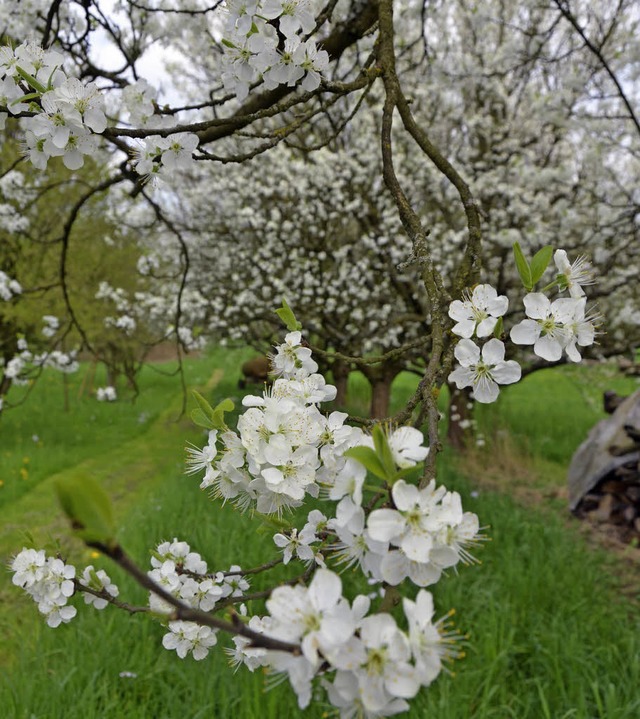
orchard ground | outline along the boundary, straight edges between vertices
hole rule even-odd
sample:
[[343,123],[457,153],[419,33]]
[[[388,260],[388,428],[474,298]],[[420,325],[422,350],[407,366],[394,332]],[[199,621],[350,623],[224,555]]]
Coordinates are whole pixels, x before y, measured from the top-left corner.
[[[461,458],[446,451],[440,466],[439,480],[462,494],[464,507],[478,513],[489,540],[475,552],[482,565],[461,568],[434,588],[438,616],[455,607],[455,629],[466,635],[463,658],[412,704],[411,717],[549,719],[631,719],[640,715],[640,577],[637,547],[606,549],[566,512],[565,473],[571,454],[601,416],[601,395],[605,388],[628,394],[638,386],[637,381],[623,378],[612,364],[546,369],[505,390],[496,405],[478,408],[477,417],[487,445],[473,448]],[[36,546],[59,547],[69,561],[104,567],[120,586],[122,597],[143,605],[146,595],[106,562],[72,540],[53,496],[56,475],[94,475],[113,497],[123,546],[145,567],[153,545],[176,536],[187,541],[216,568],[226,569],[232,562],[251,567],[272,557],[271,535],[255,531],[260,523],[211,501],[198,488],[198,479],[184,475],[184,446],[187,441],[203,444],[203,436],[181,412],[182,394],[170,362],[143,369],[140,397],[131,403],[122,387],[116,403],[99,403],[88,392],[80,393],[87,366],[64,382],[59,374],[46,373],[26,404],[4,415],[0,425],[0,554],[4,563],[33,537]],[[0,583],[0,630],[2,634],[0,705],[6,718],[177,717],[281,717],[302,715],[286,682],[265,693],[262,673],[232,672],[221,647],[229,644],[224,636],[205,661],[181,660],[161,647],[162,628],[147,617],[129,616],[110,607],[100,613],[76,601],[80,615],[67,626],[49,630],[28,597],[12,585],[7,571]],[[185,362],[187,385],[205,392],[212,403],[229,395],[238,400],[239,365],[253,352],[220,350]],[[362,414],[367,405],[366,385],[355,376],[350,391],[353,413]],[[402,405],[415,380],[405,374],[394,385],[394,404]],[[324,717],[328,708],[317,705],[303,716]]]

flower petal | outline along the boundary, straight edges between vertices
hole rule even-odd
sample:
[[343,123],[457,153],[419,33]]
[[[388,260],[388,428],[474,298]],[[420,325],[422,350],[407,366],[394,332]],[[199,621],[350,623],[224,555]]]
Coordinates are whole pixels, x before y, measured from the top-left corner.
[[468,302],[463,302],[459,300],[455,300],[449,305],[448,316],[458,322],[471,319],[472,315],[471,309]]
[[484,345],[482,351],[482,357],[485,364],[491,365],[495,365],[503,362],[505,353],[505,347],[503,343],[496,338],[493,338]]
[[468,338],[472,337],[475,329],[475,321],[472,319],[464,319],[456,324],[452,329],[452,333],[463,338]]
[[499,364],[494,367],[491,372],[492,378],[499,384],[504,385],[514,383],[520,380],[521,376],[521,367],[515,360],[510,360]]
[[376,509],[369,516],[367,524],[371,538],[380,541],[390,541],[401,534],[405,526],[405,519],[400,513],[392,509]]
[[562,298],[555,300],[551,306],[551,313],[556,321],[561,324],[565,324],[573,320],[579,307],[582,303],[580,299],[568,298]]
[[527,317],[534,319],[546,319],[550,313],[550,308],[551,304],[548,298],[543,293],[530,293],[525,296],[523,300],[525,306]]
[[529,319],[525,319],[511,329],[510,338],[513,343],[523,345],[534,344],[540,335],[541,329],[540,325],[536,321]]
[[483,376],[479,379],[478,383],[473,386],[473,395],[475,400],[482,403],[490,403],[495,401],[499,394],[499,387],[492,379]]
[[509,301],[507,297],[503,295],[497,297],[487,304],[487,312],[494,317],[498,317],[502,316],[507,312]]
[[568,259],[566,251],[559,249],[554,254],[554,262],[557,268],[558,272],[562,274],[566,274],[570,272],[571,268],[571,264]]
[[476,331],[477,337],[482,338],[490,336],[493,332],[497,323],[497,317],[488,317],[479,323]]
[[464,338],[458,342],[453,353],[463,367],[469,367],[477,364],[480,358],[480,351],[474,342],[469,339]]
[[414,485],[409,484],[401,479],[394,483],[392,490],[392,494],[395,505],[400,511],[408,511],[418,504],[419,500],[419,489]]
[[474,305],[481,309],[486,309],[490,303],[497,297],[497,290],[488,284],[480,284],[475,287],[472,294],[472,301]]
[[448,378],[448,382],[454,382],[458,389],[473,385],[475,374],[473,370],[463,367],[459,367],[449,374]]
[[535,354],[544,359],[551,362],[559,360],[562,355],[562,346],[557,340],[550,336],[546,335],[541,337],[535,342],[534,349]]

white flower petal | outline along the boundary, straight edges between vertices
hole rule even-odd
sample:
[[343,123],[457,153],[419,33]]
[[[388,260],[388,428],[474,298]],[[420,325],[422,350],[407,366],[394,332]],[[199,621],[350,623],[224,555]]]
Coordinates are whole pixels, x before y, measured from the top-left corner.
[[520,380],[521,376],[521,367],[515,360],[510,360],[500,364],[493,368],[491,374],[496,383],[504,385],[514,383]]
[[488,317],[480,322],[476,330],[476,334],[478,338],[482,338],[490,336],[493,332],[497,323],[497,317]]
[[475,372],[469,368],[459,367],[448,375],[448,382],[454,382],[459,390],[460,389],[472,385],[475,377]]
[[448,312],[449,317],[459,322],[469,320],[472,316],[470,307],[468,302],[463,302],[459,300],[455,300],[450,304]]
[[546,335],[539,338],[534,345],[534,353],[543,359],[551,362],[558,361],[562,355],[562,345],[557,340],[550,336]]
[[523,300],[525,306],[527,317],[534,319],[546,319],[550,313],[550,302],[546,295],[539,293],[530,293],[525,296]]
[[484,345],[482,351],[482,358],[485,363],[489,365],[495,365],[503,362],[505,353],[505,346],[500,340],[493,338]]
[[499,394],[499,387],[493,380],[487,377],[481,377],[477,383],[473,387],[473,394],[476,401],[483,403],[490,403],[495,401]]
[[463,367],[469,367],[477,364],[480,358],[480,350],[474,342],[469,339],[464,338],[458,342],[453,353]]
[[411,533],[404,536],[400,544],[401,549],[410,560],[423,563],[429,561],[429,554],[433,544],[433,540],[430,534],[425,534]]
[[376,509],[369,515],[367,524],[370,535],[372,539],[380,541],[390,541],[401,534],[405,526],[405,519],[400,513],[392,509]]
[[511,341],[516,344],[525,345],[534,344],[540,335],[541,329],[540,325],[536,321],[529,319],[525,319],[511,329],[510,336]]
[[475,321],[472,319],[464,319],[456,324],[452,329],[452,333],[463,338],[469,338],[473,336],[475,328]]
[[419,502],[419,489],[414,485],[409,484],[401,479],[394,483],[392,490],[392,494],[395,505],[401,511],[406,511],[414,507]]
[[472,301],[475,306],[486,309],[490,302],[494,300],[497,296],[497,290],[489,284],[480,284],[475,287],[472,294]]

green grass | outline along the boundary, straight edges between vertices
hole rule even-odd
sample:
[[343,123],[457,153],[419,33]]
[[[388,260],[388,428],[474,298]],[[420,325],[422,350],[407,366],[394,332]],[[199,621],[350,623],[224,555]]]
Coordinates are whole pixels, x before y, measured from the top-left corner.
[[[118,386],[120,399],[117,403],[98,402],[89,390],[88,381],[92,371],[90,366],[83,364],[79,372],[68,377],[55,372],[45,372],[35,385],[26,402],[20,407],[4,412],[0,418],[0,506],[13,502],[28,492],[45,478],[78,462],[104,452],[116,450],[126,442],[145,433],[166,407],[167,394],[174,395],[179,381],[173,373],[178,363],[165,363],[160,366],[144,366],[140,376],[141,393],[136,399],[130,390]],[[206,358],[189,360],[185,365],[187,382],[193,386],[206,381],[209,364]],[[102,365],[95,375],[94,388],[106,384]],[[22,395],[22,388],[14,388],[9,395],[9,401]],[[65,411],[65,384],[70,409]]]
[[[466,658],[454,664],[455,676],[443,676],[413,701],[410,716],[444,719],[633,719],[640,715],[640,620],[637,604],[620,596],[615,578],[617,569],[611,556],[589,550],[575,529],[567,528],[562,515],[545,509],[524,508],[505,495],[479,491],[453,471],[451,457],[443,457],[440,480],[462,493],[464,507],[478,513],[491,540],[477,550],[482,566],[464,567],[434,587],[439,615],[455,606],[457,631],[468,634]],[[238,719],[302,716],[286,683],[265,694],[262,675],[241,670],[234,676],[218,647],[204,662],[183,661],[161,648],[162,628],[147,617],[130,616],[110,608],[101,613],[79,607],[79,616],[70,624],[52,631],[42,622],[30,600],[13,587],[1,587],[0,631],[8,651],[0,684],[0,715],[9,719],[184,718],[233,716]],[[150,546],[173,537],[187,540],[217,569],[237,561],[247,567],[269,558],[272,551],[270,536],[257,534],[254,522],[208,500],[194,478],[184,477],[181,459],[184,440],[199,441],[200,434],[185,421],[174,423],[180,401],[178,388],[157,390],[164,399],[145,431],[112,441],[94,434],[92,453],[68,452],[65,472],[94,472],[116,498],[121,544],[145,566]],[[562,460],[582,430],[574,419],[597,394],[593,375],[585,382],[561,369],[505,391],[494,413],[481,421],[504,424],[518,418],[524,399],[539,398],[543,388],[565,409],[554,418],[554,432],[571,434],[572,439],[555,456]],[[51,478],[44,477],[29,493],[0,510],[4,529],[0,537],[0,551],[5,554],[20,548],[18,522],[22,516],[37,534],[67,535],[53,505]],[[545,404],[542,400],[536,414],[527,403],[529,418],[514,426],[515,435],[532,454],[548,446]],[[225,374],[209,394],[212,402],[236,391],[237,359],[224,361],[216,354],[214,365],[225,365]],[[145,594],[102,560],[91,560],[107,568],[130,600],[144,604]],[[188,370],[203,385],[215,368],[205,361]],[[90,560],[85,549],[75,542],[63,541],[70,556]],[[100,405],[116,426],[123,406]],[[312,719],[325,716],[326,705],[304,711]],[[62,416],[53,399],[50,414],[62,423],[71,422]],[[410,391],[412,377],[400,381],[400,391]],[[134,672],[135,678],[120,677],[121,672]],[[582,419],[587,430],[594,417]],[[576,381],[587,391],[574,392]]]
[[541,459],[566,465],[581,442],[585,440],[590,430],[596,422],[607,416],[602,407],[604,390],[612,390],[624,395],[630,394],[640,387],[638,379],[623,376],[613,363],[586,367],[579,365],[569,365],[537,371],[519,383],[502,391],[498,403],[490,405],[477,405],[476,412],[480,429],[491,435],[506,430],[521,450]]

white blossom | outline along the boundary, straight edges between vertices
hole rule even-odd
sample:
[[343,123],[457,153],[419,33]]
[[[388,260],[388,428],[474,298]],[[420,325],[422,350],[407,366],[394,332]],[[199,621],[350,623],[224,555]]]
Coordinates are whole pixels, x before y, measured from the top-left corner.
[[575,321],[577,303],[581,300],[572,298],[559,298],[552,303],[543,293],[529,293],[524,297],[524,301],[527,318],[512,328],[510,334],[511,340],[517,344],[527,345],[532,344],[535,354],[550,362],[559,360],[571,337],[570,325]]
[[448,315],[457,322],[452,329],[453,333],[464,338],[471,338],[475,333],[478,338],[488,337],[492,334],[499,318],[505,315],[508,308],[508,298],[502,295],[498,297],[496,289],[487,284],[476,285],[472,293],[466,294],[462,301],[458,300],[453,301],[450,305]]
[[473,397],[480,403],[489,403],[494,401],[498,398],[500,384],[511,384],[520,380],[521,374],[521,369],[518,363],[513,360],[504,361],[505,348],[503,343],[498,339],[494,338],[485,343],[481,351],[473,341],[465,338],[459,341],[453,353],[460,364],[448,377],[448,382],[454,382],[459,389],[466,387],[473,387]]

